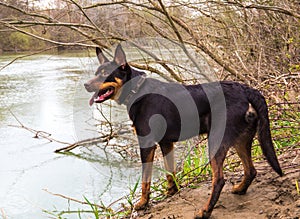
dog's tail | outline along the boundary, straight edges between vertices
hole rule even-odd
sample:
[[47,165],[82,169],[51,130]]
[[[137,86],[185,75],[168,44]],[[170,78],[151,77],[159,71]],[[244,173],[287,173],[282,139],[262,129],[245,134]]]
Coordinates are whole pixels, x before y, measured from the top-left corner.
[[258,139],[262,149],[262,151],[267,160],[273,169],[281,176],[283,175],[281,168],[278,161],[272,141],[271,137],[269,121],[268,112],[268,108],[265,99],[261,93],[257,90],[248,87],[246,90],[247,96],[249,101],[257,112],[258,116]]

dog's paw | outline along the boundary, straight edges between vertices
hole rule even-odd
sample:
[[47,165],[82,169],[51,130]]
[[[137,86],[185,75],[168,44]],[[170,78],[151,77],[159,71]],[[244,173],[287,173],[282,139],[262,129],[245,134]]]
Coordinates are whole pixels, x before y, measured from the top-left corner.
[[134,209],[138,211],[138,210],[142,210],[146,208],[148,205],[148,200],[142,199],[134,206]]
[[178,189],[176,185],[171,186],[173,187],[168,188],[167,195],[170,196],[171,196],[177,193],[178,191]]
[[243,188],[243,186],[239,185],[234,185],[231,192],[233,194],[242,195],[246,194],[247,189]]
[[194,219],[208,219],[210,217],[211,213],[210,211],[210,213],[204,210],[199,210],[199,212],[195,215]]

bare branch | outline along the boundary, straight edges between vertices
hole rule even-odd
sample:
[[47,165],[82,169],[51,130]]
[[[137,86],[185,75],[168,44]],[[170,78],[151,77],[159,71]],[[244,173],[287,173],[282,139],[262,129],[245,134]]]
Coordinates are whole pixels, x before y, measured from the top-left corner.
[[65,199],[69,201],[71,201],[81,204],[85,205],[89,205],[89,206],[91,205],[99,208],[103,210],[107,210],[109,209],[104,206],[90,203],[83,201],[81,201],[77,199],[70,197],[60,194],[51,192],[49,190],[45,189],[42,189],[46,192],[54,196],[55,196]]
[[[144,49],[143,47],[132,41],[129,41],[129,43],[133,45],[142,51],[149,55],[158,63],[169,72],[174,79],[179,82],[183,82],[182,78],[179,77],[165,62],[161,62],[161,60],[153,53],[149,50],[148,49]],[[162,76],[162,72],[155,70],[153,69],[155,68],[151,68],[151,71],[156,73]],[[150,70],[149,65],[148,65],[147,69],[143,69],[146,70]]]
[[[244,8],[249,9],[255,9],[271,11],[284,14],[290,16],[294,17],[295,18],[300,19],[300,14],[296,12],[294,12],[284,8],[276,6],[260,5],[256,4],[252,4],[252,3],[245,5],[239,2],[235,1],[225,1],[227,5],[228,4],[235,5],[235,6]],[[216,4],[221,4],[223,3],[211,1],[214,2]]]
[[[43,49],[39,51],[34,52],[29,54],[19,56],[11,60],[11,61],[0,68],[0,71],[4,69],[15,62],[16,61],[23,58],[29,57],[35,55],[40,54],[47,51],[51,50],[58,47],[59,46],[51,46],[53,47],[49,47],[45,49]],[[17,119],[16,116],[15,118]]]
[[133,63],[131,61],[130,65],[139,69],[145,70],[148,71],[155,73],[168,81],[172,82],[170,81],[173,81],[167,76],[166,76],[164,72],[160,71],[159,70],[155,68],[150,66],[150,65],[145,64]]
[[31,21],[20,20],[16,21],[11,21],[7,22],[8,24],[15,25],[33,25],[50,26],[55,26],[72,27],[78,27],[87,28],[92,30],[96,30],[93,26],[85,24],[73,23],[54,22],[49,23],[49,22]]
[[54,151],[55,153],[66,152],[70,151],[78,147],[80,147],[88,145],[94,145],[100,143],[107,143],[110,139],[114,137],[114,134],[109,134],[111,135],[103,135],[99,137],[86,139],[84,140],[78,141],[74,143],[68,145],[68,146],[61,148],[57,149]]
[[27,12],[24,10],[20,8],[13,5],[8,4],[2,1],[1,0],[0,5],[4,6],[8,8],[10,8],[17,11],[29,16],[34,17],[36,17],[44,19],[50,21],[48,22],[53,22],[53,19],[45,15],[34,13]]
[[[166,16],[171,25],[171,26],[175,33],[180,43],[181,47],[185,53],[195,66],[199,71],[200,74],[201,72],[201,70],[197,62],[191,55],[187,49],[184,42],[182,37],[179,31],[176,27],[171,16],[170,16],[161,0],[158,0],[161,7],[163,11],[163,12]],[[202,74],[202,75],[207,81],[211,81],[211,78],[206,75],[208,74]]]
[[16,117],[14,113],[10,110],[10,112],[12,115],[16,120],[19,124],[19,126],[15,125],[10,125],[10,126],[18,128],[20,128],[30,131],[30,132],[35,134],[34,137],[35,138],[41,138],[49,140],[51,142],[56,142],[62,144],[69,144],[69,143],[58,140],[55,139],[51,137],[51,134],[44,131],[41,131],[37,130],[27,127]]
[[[74,46],[91,47],[95,47],[94,45],[79,43],[81,42],[68,43],[60,42],[52,40],[42,37],[39,36],[26,31],[16,27],[15,26],[10,24],[7,22],[0,21],[0,23],[7,27],[15,30],[26,35],[30,36],[43,41],[58,45],[63,46]],[[85,39],[84,41],[86,41]]]
[[77,6],[84,16],[94,27],[99,33],[103,33],[102,32],[98,27],[89,17],[85,12],[83,8],[75,1],[74,0],[70,0],[73,4]]

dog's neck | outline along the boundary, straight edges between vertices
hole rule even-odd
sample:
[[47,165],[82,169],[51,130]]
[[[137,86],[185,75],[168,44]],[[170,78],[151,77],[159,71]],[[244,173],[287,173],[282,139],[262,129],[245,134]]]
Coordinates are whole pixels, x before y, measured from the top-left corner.
[[118,98],[115,99],[118,104],[123,104],[127,105],[131,103],[134,96],[139,90],[143,84],[146,78],[146,74],[144,72],[136,70],[132,68],[131,69],[131,76],[123,86],[118,95]]

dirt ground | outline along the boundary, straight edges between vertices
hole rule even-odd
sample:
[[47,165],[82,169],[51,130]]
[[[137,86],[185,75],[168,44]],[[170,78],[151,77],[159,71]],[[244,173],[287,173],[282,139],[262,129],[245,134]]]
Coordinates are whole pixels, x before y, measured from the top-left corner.
[[[271,218],[296,219],[300,219],[300,195],[297,190],[296,181],[300,184],[300,148],[288,151],[284,154],[279,156],[280,163],[284,173],[284,177],[279,177],[270,167],[266,161],[256,162],[255,166],[258,172],[258,175],[249,188],[247,194],[243,196],[231,194],[231,190],[233,182],[238,182],[241,178],[243,172],[235,173],[225,173],[226,183],[223,189],[220,197],[211,216],[212,219],[252,219]],[[210,181],[199,184],[199,188],[194,189],[188,188],[184,188],[177,194],[158,203],[151,203],[147,210],[139,212],[136,218],[143,219],[171,219],[183,218],[189,219],[193,218],[195,211],[204,205],[210,194]]]

